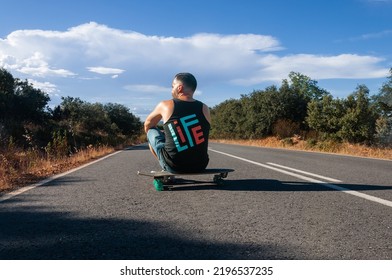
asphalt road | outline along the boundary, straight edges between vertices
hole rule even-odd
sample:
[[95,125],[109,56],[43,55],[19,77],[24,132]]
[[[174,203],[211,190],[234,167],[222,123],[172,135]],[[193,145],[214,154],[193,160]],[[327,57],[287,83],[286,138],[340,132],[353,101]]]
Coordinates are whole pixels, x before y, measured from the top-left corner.
[[156,192],[149,177],[136,176],[137,171],[158,169],[158,165],[146,146],[138,146],[125,150],[17,195],[0,197],[0,259],[200,259],[320,259],[325,260],[392,259],[392,161],[273,149],[217,144],[210,144],[210,168],[232,168],[237,170],[229,175],[224,186],[216,186],[208,182],[211,176],[197,176],[188,178],[204,182],[181,185],[168,192]]

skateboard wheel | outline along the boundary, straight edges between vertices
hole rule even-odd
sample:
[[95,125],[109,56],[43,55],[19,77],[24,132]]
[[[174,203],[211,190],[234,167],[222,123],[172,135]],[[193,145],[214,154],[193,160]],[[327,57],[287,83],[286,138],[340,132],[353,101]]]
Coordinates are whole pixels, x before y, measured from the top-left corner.
[[220,175],[215,175],[213,179],[214,183],[215,183],[219,186],[223,186],[224,185],[224,181]]
[[156,190],[157,191],[163,191],[164,189],[164,185],[162,181],[163,180],[155,179],[154,179],[153,183]]

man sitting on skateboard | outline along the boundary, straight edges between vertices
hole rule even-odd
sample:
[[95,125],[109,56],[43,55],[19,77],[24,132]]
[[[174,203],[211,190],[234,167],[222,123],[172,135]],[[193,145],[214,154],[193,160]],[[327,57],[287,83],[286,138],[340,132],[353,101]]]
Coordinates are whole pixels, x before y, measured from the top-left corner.
[[[144,124],[144,128],[146,133],[151,151],[158,160],[163,170],[174,173],[195,173],[202,172],[207,166],[209,161],[208,152],[208,142],[211,118],[208,106],[193,98],[197,86],[197,82],[194,76],[189,73],[179,73],[174,78],[172,85],[172,95],[173,99],[160,102],[147,118]],[[157,128],[157,124],[162,120],[163,122],[164,133]]]

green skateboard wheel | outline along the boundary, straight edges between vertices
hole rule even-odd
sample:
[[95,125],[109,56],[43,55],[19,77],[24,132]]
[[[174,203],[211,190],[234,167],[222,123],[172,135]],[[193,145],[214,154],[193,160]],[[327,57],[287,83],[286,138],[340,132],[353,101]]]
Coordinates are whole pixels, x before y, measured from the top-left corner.
[[162,181],[163,180],[155,179],[154,179],[153,183],[156,190],[157,191],[163,191],[164,189],[164,185]]

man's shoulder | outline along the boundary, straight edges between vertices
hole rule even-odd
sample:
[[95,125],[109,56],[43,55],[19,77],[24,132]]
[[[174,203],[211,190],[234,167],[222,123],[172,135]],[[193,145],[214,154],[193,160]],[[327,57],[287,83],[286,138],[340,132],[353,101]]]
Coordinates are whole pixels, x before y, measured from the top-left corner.
[[159,103],[162,105],[168,106],[173,104],[173,100],[171,99],[169,100],[163,100]]
[[173,112],[174,106],[173,100],[164,100],[160,102],[158,106],[159,106],[160,109],[159,110],[162,116],[164,123],[169,119]]
[[160,109],[164,109],[164,110],[169,108],[173,108],[173,101],[171,100],[162,100],[158,105],[158,106]]

